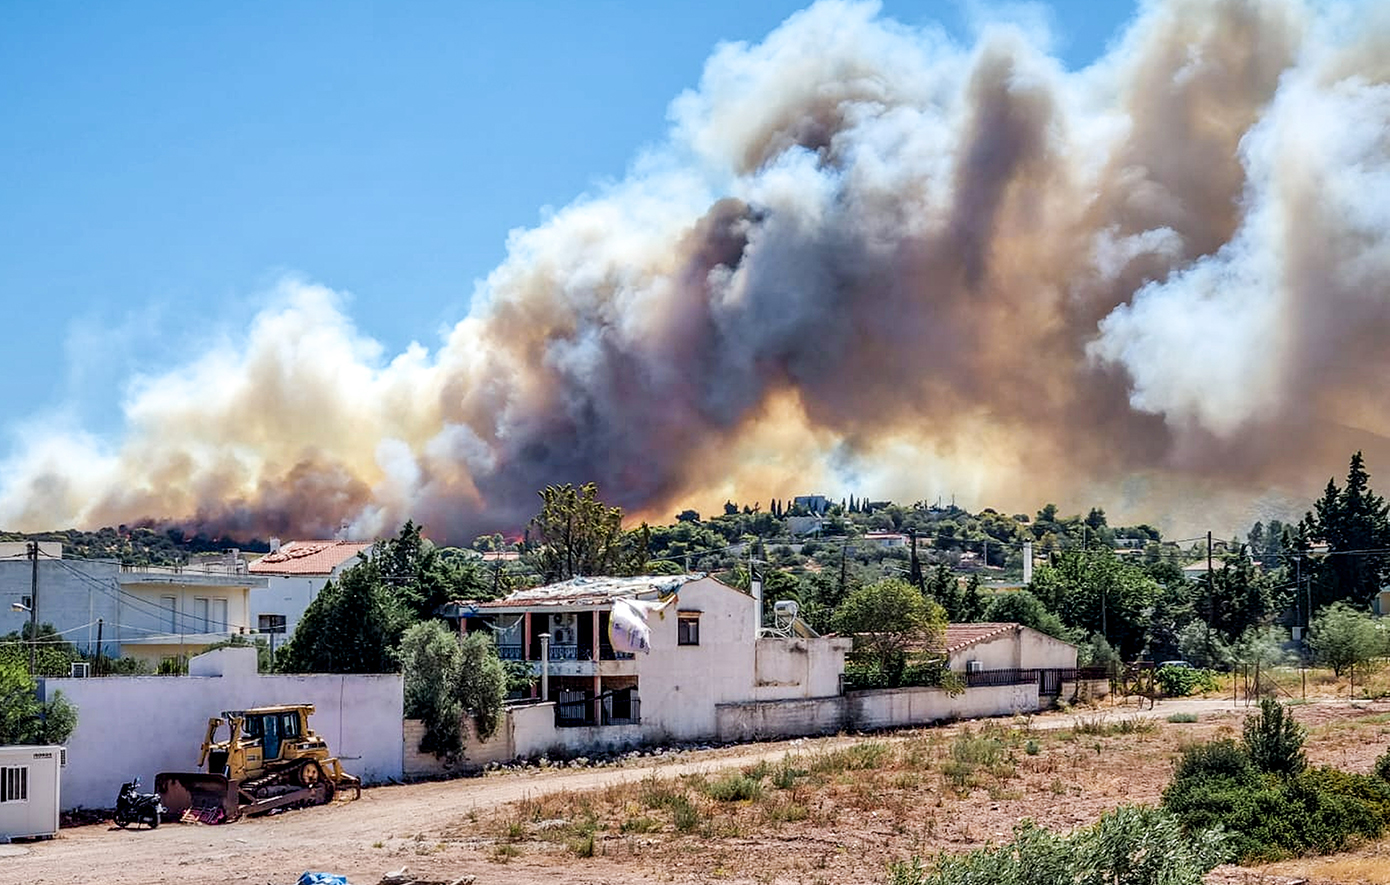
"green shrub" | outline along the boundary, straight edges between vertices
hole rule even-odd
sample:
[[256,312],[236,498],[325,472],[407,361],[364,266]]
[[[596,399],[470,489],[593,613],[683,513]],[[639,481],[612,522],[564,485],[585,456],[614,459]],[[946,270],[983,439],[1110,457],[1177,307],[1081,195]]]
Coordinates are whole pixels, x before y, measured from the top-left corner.
[[1199,693],[1217,691],[1219,687],[1214,672],[1210,670],[1186,667],[1162,666],[1155,672],[1155,682],[1165,695],[1171,697],[1184,697]]
[[880,768],[888,758],[889,748],[887,744],[877,741],[868,741],[817,755],[810,762],[811,770],[820,773],[836,773],[849,770],[867,770]]
[[1277,701],[1266,698],[1261,701],[1259,714],[1246,717],[1243,728],[1244,749],[1257,769],[1269,773],[1288,776],[1297,774],[1306,767],[1306,758],[1302,748],[1307,733]]
[[797,778],[806,776],[809,772],[805,770],[796,768],[791,763],[791,758],[786,758],[772,774],[772,783],[777,789],[784,790],[792,789],[795,785]]
[[1196,713],[1186,712],[1181,712],[1168,715],[1166,722],[1177,724],[1187,724],[1196,722],[1200,719]]
[[751,800],[759,798],[762,793],[762,786],[760,781],[741,774],[727,775],[709,783],[706,787],[706,794],[717,801],[727,802]]
[[1261,773],[1243,749],[1227,739],[1186,749],[1180,760],[1173,780],[1162,796],[1163,808],[1175,815],[1189,832],[1224,830],[1229,833],[1234,853],[1243,860],[1261,860],[1341,850],[1352,837],[1375,838],[1390,820],[1390,784],[1370,776],[1347,773],[1328,768],[1305,770],[1293,776]]
[[1041,748],[1039,742],[1033,739],[1029,739],[1024,748],[1027,755],[1032,756],[1038,755]]
[[1204,874],[1229,856],[1221,836],[1211,834],[1187,835],[1174,817],[1151,807],[1122,806],[1103,816],[1095,825],[1064,835],[1055,834],[1027,822],[1015,829],[1013,841],[957,855],[940,854],[928,868],[917,858],[890,865],[888,881],[894,885],[1073,885],[1077,883],[1121,883],[1125,885],[1200,885]]
[[1383,781],[1390,782],[1390,751],[1387,752],[1378,757],[1374,766],[1374,774]]
[[698,809],[687,796],[681,794],[672,798],[669,803],[673,816],[673,824],[677,831],[684,833],[692,832],[696,829],[700,821],[700,814]]

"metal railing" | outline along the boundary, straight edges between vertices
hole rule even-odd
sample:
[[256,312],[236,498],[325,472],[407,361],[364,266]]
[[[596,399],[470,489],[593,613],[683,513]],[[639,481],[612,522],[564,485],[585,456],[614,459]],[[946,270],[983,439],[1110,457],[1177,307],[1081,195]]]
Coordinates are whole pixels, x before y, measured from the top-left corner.
[[555,710],[556,727],[568,727],[624,725],[640,724],[640,698],[629,689],[619,689],[592,696],[584,692],[560,692]]
[[966,687],[990,687],[1037,684],[1041,695],[1058,695],[1062,683],[1094,679],[1108,679],[1108,671],[1103,666],[1082,668],[1012,668],[967,672],[962,674]]
[[[564,645],[550,645],[548,658],[552,661],[593,661],[592,649],[582,649],[573,643]],[[518,643],[498,644],[498,655],[502,660],[521,661],[540,661],[540,643],[534,643],[531,647],[531,657],[527,658],[522,644]],[[617,652],[610,649],[601,649],[600,660],[634,660],[634,654]]]

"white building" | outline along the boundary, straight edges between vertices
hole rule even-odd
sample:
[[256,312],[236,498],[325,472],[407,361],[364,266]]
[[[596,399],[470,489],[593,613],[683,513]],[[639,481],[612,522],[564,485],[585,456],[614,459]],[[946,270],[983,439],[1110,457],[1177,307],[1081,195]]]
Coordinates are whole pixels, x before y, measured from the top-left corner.
[[69,641],[88,651],[94,650],[99,636],[104,654],[137,657],[156,667],[165,660],[188,657],[211,644],[251,630],[249,598],[252,589],[265,586],[265,579],[246,574],[246,565],[238,556],[227,556],[188,567],[127,566],[112,560],[64,559],[61,543],[40,543],[36,574],[24,542],[0,543],[0,633],[22,630],[30,618],[30,606],[37,606],[35,617],[39,624],[50,624]]
[[272,551],[249,564],[248,573],[266,579],[265,587],[253,589],[249,600],[257,632],[271,637],[292,635],[300,618],[328,581],[335,579],[346,569],[358,561],[358,556],[369,548],[369,543],[334,541],[295,541],[280,545],[272,544]]
[[[586,727],[625,726],[645,740],[710,738],[717,734],[716,707],[723,704],[838,696],[845,655],[852,644],[845,638],[759,637],[757,602],[749,595],[708,576],[682,575],[621,578],[582,578],[517,592],[499,601],[452,604],[446,613],[460,620],[463,631],[491,629],[504,659],[529,661],[535,674],[547,670],[548,700],[556,702],[556,721],[560,726]],[[614,651],[608,634],[613,601],[620,598],[670,602],[664,609],[649,616],[650,653],[631,655]],[[540,661],[541,634],[550,633],[549,662]]]
[[885,531],[869,531],[864,536],[865,542],[883,549],[908,547],[909,537],[903,533]]
[[0,746],[0,842],[12,839],[56,835],[59,828],[61,770],[64,748],[57,746],[16,746]]

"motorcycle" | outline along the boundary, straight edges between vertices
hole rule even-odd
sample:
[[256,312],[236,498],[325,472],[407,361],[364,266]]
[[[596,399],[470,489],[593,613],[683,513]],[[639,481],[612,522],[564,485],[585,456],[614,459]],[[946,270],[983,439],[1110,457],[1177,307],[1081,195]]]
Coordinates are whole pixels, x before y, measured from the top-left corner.
[[140,781],[138,777],[129,782],[123,784],[118,795],[114,819],[116,826],[124,828],[131,824],[145,823],[152,829],[158,827],[162,816],[167,810],[162,804],[157,793],[139,793]]

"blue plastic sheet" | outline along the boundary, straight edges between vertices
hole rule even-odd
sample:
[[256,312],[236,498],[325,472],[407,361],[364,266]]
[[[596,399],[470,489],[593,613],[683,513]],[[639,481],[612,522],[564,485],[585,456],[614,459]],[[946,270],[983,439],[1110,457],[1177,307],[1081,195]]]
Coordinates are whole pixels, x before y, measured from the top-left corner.
[[297,885],[351,885],[345,876],[324,872],[316,872],[306,871],[301,876],[298,881]]

